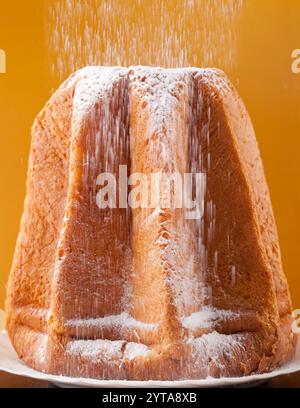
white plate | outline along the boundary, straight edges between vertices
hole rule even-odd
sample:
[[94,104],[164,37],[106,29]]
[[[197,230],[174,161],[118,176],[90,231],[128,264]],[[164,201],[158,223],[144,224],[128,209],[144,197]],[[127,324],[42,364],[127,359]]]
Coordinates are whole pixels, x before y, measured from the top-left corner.
[[275,377],[300,371],[300,341],[298,337],[297,351],[295,358],[290,362],[279,368],[269,373],[241,377],[227,378],[208,378],[200,380],[163,381],[142,381],[108,380],[101,380],[69,377],[45,374],[32,369],[24,364],[17,356],[9,340],[6,331],[0,332],[0,371],[4,371],[13,374],[54,383],[62,387],[82,387],[105,388],[118,388],[163,387],[170,387],[174,388],[181,387],[214,387],[229,386],[233,387],[240,386],[253,386],[259,383]]

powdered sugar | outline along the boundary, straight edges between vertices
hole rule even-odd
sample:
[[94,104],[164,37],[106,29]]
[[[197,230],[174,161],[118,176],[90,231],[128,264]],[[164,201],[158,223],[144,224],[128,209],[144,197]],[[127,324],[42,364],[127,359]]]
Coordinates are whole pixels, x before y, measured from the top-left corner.
[[38,350],[38,358],[41,364],[42,364],[45,362],[47,350],[48,335],[44,334],[40,334],[40,342]]
[[215,369],[221,375],[226,375],[226,371],[228,368],[228,359],[233,364],[239,364],[239,360],[246,352],[243,345],[244,339],[247,334],[239,334],[225,335],[214,331],[214,332],[202,335],[201,337],[188,339],[188,344],[192,345],[192,355],[195,366],[202,367],[206,370],[207,376],[212,374]]
[[81,120],[83,115],[87,114],[94,106],[98,102],[100,98],[107,97],[110,90],[113,89],[115,83],[123,76],[127,74],[128,70],[129,69],[117,67],[87,67],[82,70],[78,71],[78,77],[83,76],[82,80],[78,82],[74,97],[74,120],[79,121]]
[[[211,83],[216,90],[223,91],[228,87],[228,83],[216,69],[204,69],[192,67],[188,68],[179,68],[167,69],[158,67],[140,66],[131,66],[127,68],[116,66],[111,67],[101,66],[86,66],[70,76],[69,79],[62,84],[61,89],[71,86],[77,83],[74,98],[74,118],[80,120],[83,114],[87,113],[101,97],[105,96],[110,89],[113,89],[114,83],[123,77],[128,76],[132,87],[138,81],[139,92],[141,96],[149,106],[151,110],[151,125],[154,126],[153,132],[160,131],[167,118],[171,118],[174,113],[174,107],[180,96],[189,92],[189,83],[193,75],[196,78],[201,77],[201,81]],[[176,136],[176,132],[173,132],[172,136]],[[157,116],[157,121],[153,119]]]
[[116,358],[122,358],[122,349],[125,343],[124,341],[119,341],[101,340],[78,340],[69,342],[67,346],[66,351],[71,354],[83,357],[92,358],[90,359],[97,358],[107,359]]
[[182,318],[182,323],[183,327],[191,330],[195,330],[201,328],[210,328],[213,322],[219,319],[225,320],[229,319],[238,318],[240,315],[240,313],[236,311],[217,309],[213,307],[209,306],[205,306],[201,311],[195,312],[188,316]]
[[129,360],[133,360],[139,357],[146,357],[151,351],[146,345],[139,343],[127,343],[126,346],[124,354],[124,358]]
[[167,67],[188,66],[219,66],[227,70],[231,69],[235,63],[237,24],[238,18],[243,6],[243,0],[231,0],[231,2],[183,0],[174,3],[170,8],[167,1],[157,0],[149,3],[142,1],[93,0],[89,1],[67,0],[50,0],[47,9],[47,36],[51,74],[54,81],[60,81],[70,73],[85,65],[124,65],[139,64],[158,65]]
[[156,324],[146,323],[139,321],[135,319],[127,313],[124,312],[118,315],[112,315],[98,318],[94,319],[74,319],[66,321],[66,326],[74,326],[78,328],[87,327],[87,328],[92,327],[104,328],[105,327],[115,327],[121,330],[122,328],[133,329],[155,330],[157,326]]
[[221,334],[215,331],[210,333],[202,335],[201,337],[191,339],[187,342],[192,344],[194,349],[194,353],[200,353],[204,355],[206,354],[209,358],[213,358],[217,359],[225,352],[233,352],[235,348],[239,348],[243,346],[241,341],[243,336],[239,334],[229,335]]
[[[137,66],[138,67],[131,67],[130,74],[130,81],[133,91],[138,93],[146,105],[149,111],[149,117],[151,119],[148,124],[149,127],[148,132],[149,136],[154,133],[161,134],[164,130],[168,132],[169,136],[176,140],[177,135],[175,130],[176,116],[176,107],[188,92],[188,87],[190,76],[188,69],[168,69]],[[159,139],[162,145],[165,139]]]
[[72,355],[87,358],[93,360],[99,360],[112,359],[121,361],[126,359],[130,360],[134,360],[138,357],[144,357],[152,351],[145,345],[131,342],[127,343],[123,341],[97,340],[77,340],[68,343],[66,351]]

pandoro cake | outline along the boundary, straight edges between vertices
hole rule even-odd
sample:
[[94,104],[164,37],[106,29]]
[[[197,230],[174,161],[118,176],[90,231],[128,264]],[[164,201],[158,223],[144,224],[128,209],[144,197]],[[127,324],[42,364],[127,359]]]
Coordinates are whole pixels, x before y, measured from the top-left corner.
[[[240,376],[269,371],[294,357],[296,339],[291,329],[291,302],[286,278],[283,272],[277,233],[268,190],[253,127],[243,103],[224,73],[218,70],[193,68],[169,69],[136,66],[132,67],[87,67],[73,74],[54,94],[36,119],[33,125],[25,204],[7,291],[6,309],[8,334],[20,358],[31,367],[47,373],[103,379],[150,380],[198,379],[207,377]],[[155,208],[100,208],[97,204],[97,176],[103,172],[117,173],[120,165],[128,167],[128,173],[202,173],[205,181],[201,202],[202,212],[198,219],[187,219],[185,209],[159,206]],[[159,198],[163,199],[166,192],[162,190]]]

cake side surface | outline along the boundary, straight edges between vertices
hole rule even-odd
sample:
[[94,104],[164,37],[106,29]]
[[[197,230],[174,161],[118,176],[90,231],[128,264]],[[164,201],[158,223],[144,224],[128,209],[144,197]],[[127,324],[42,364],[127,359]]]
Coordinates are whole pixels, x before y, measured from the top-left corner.
[[[293,356],[295,348],[295,337],[291,330],[291,305],[285,278],[282,271],[277,233],[268,190],[264,175],[261,159],[251,121],[243,103],[235,90],[224,74],[217,70],[209,70],[195,76],[201,97],[201,103],[204,108],[200,109],[204,128],[207,123],[209,140],[202,142],[202,150],[207,157],[208,174],[207,179],[207,201],[211,200],[215,210],[215,234],[213,238],[207,232],[207,240],[211,239],[208,258],[209,279],[214,289],[213,304],[224,309],[231,308],[240,312],[242,325],[239,330],[247,329],[259,334],[264,351],[258,360],[256,371],[262,372],[288,360]],[[243,315],[247,316],[245,321]]]
[[68,183],[68,171],[70,132],[74,86],[66,84],[65,88],[58,91],[50,100],[35,121],[32,130],[32,138],[27,179],[27,190],[23,214],[7,291],[6,310],[8,333],[19,355],[29,364],[39,369],[44,369],[44,362],[39,357],[38,353],[39,347],[43,347],[43,340],[47,334],[47,321],[51,298],[52,281],[55,264],[55,253],[60,234]]

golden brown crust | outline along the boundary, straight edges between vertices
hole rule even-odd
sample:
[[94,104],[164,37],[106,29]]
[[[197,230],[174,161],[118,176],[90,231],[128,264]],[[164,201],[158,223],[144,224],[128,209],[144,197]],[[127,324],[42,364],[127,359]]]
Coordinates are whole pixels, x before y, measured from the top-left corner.
[[[108,379],[164,380],[244,375],[268,371],[292,358],[295,350],[295,337],[291,331],[291,304],[286,279],[282,270],[276,226],[254,132],[244,105],[223,73],[216,70],[169,70],[134,67],[128,70],[120,68],[87,68],[72,76],[54,95],[36,120],[32,132],[32,142],[24,212],[8,287],[6,308],[8,333],[19,356],[29,365],[39,370],[57,374]],[[181,209],[99,209],[96,204],[96,176],[105,171],[117,173],[119,164],[126,164],[131,172],[152,173],[158,171],[182,173],[196,170],[205,173],[206,188],[202,221],[184,221]]]

